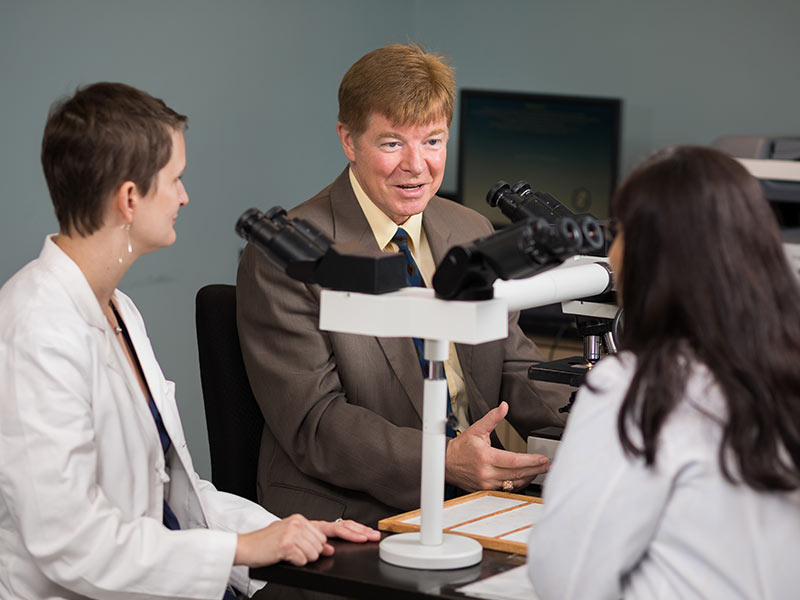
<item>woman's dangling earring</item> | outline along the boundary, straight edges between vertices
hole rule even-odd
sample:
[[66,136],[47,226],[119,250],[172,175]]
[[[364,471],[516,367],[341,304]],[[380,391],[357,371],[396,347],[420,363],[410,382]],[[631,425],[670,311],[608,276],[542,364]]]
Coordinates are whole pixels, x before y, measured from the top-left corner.
[[[132,248],[130,235],[131,223],[125,223],[120,227],[127,232],[127,250],[129,256],[132,252]],[[118,260],[121,265],[123,262],[123,258],[121,255]]]

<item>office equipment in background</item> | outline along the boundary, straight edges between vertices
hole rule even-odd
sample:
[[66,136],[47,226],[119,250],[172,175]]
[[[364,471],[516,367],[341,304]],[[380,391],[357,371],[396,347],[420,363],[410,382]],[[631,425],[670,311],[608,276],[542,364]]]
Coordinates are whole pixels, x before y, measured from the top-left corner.
[[[547,457],[551,462],[554,460],[560,441],[561,433],[548,433],[543,431],[541,432],[533,432],[527,438],[527,454],[540,454]],[[547,475],[547,472],[539,475],[531,481],[531,485],[543,485]]]
[[590,213],[601,220],[609,217],[609,200],[616,186],[618,173],[621,105],[621,99],[463,89],[460,93],[458,175],[457,197],[460,202],[486,216],[496,226],[507,225],[507,221],[485,204],[486,191],[499,179],[518,177],[528,181],[535,190],[546,190],[575,213]]
[[[486,204],[484,198],[487,190],[499,179],[519,178],[528,181],[533,189],[547,191],[576,213],[590,213],[602,221],[609,217],[609,201],[617,185],[620,143],[622,100],[615,98],[510,92],[490,90],[461,89],[459,100],[459,143],[456,200],[488,217],[496,228],[507,226],[509,221]],[[572,317],[563,315],[560,307],[552,305],[521,311],[519,323],[525,333],[577,339]]]
[[715,148],[731,155],[739,160],[753,176],[759,179],[767,199],[772,207],[781,228],[786,253],[795,275],[800,279],[800,136],[727,135],[716,139],[711,145]]

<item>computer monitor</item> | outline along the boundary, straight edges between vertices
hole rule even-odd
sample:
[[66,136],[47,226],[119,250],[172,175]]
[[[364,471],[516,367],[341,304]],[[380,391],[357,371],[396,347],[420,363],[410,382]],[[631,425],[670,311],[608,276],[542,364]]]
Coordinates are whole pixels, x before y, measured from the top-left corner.
[[599,219],[609,218],[609,201],[617,183],[619,152],[621,99],[612,98],[585,97],[463,89],[460,93],[460,111],[457,200],[485,215],[496,226],[508,225],[508,219],[496,208],[490,207],[486,201],[486,193],[500,179],[512,184],[520,180],[526,180],[534,191],[548,192],[575,213],[590,213]]

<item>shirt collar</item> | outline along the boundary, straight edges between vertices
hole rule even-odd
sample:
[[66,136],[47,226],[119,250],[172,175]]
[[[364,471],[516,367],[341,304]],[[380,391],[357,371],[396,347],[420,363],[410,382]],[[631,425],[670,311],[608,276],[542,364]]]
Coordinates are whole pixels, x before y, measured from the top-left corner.
[[[398,227],[379,207],[374,204],[360,185],[351,168],[349,168],[349,178],[355,195],[372,231],[378,245],[381,249],[385,249],[395,235]],[[408,233],[413,248],[420,248],[423,214],[419,213],[411,216],[401,227]]]

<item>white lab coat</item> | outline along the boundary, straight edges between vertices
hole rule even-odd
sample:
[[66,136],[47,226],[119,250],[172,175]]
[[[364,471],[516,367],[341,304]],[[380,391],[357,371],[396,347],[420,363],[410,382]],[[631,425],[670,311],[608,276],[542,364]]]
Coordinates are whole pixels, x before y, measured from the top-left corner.
[[[800,492],[760,492],[743,484],[733,485],[724,478],[719,465],[719,448],[726,411],[724,398],[705,367],[695,365],[682,399],[661,428],[655,467],[647,467],[642,458],[632,458],[623,451],[617,430],[617,415],[636,368],[634,355],[626,353],[601,360],[588,377],[588,384],[579,393],[544,488],[544,515],[532,529],[528,550],[528,567],[537,594],[542,600],[625,599],[771,600],[792,599],[800,597],[800,569],[796,568],[800,548]],[[631,431],[636,444],[641,443],[641,433],[634,427]]]
[[[25,266],[0,289],[0,597],[4,599],[147,598],[221,599],[229,579],[240,589],[253,593],[261,585],[248,579],[245,567],[232,568],[237,533],[262,528],[277,519],[261,507],[241,498],[218,491],[194,472],[174,396],[174,384],[166,380],[157,363],[140,314],[130,299],[117,290],[113,297],[127,326],[172,445],[166,463],[153,418],[135,374],[79,267],[48,238],[38,259]],[[162,525],[162,505],[165,497],[181,523],[182,531],[170,531]]]

